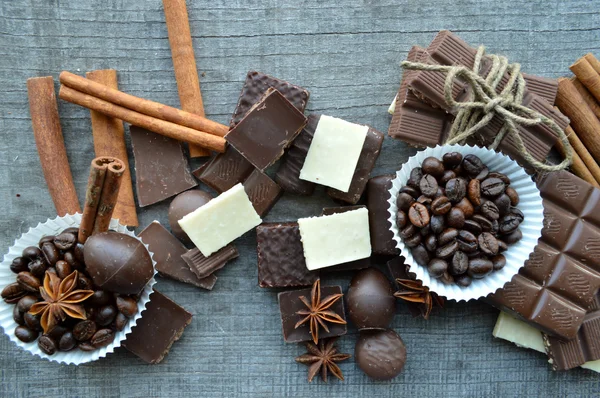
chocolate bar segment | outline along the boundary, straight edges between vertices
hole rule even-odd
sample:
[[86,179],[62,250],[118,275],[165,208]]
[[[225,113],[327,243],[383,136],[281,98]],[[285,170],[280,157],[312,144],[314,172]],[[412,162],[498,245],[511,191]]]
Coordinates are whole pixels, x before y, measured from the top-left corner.
[[162,361],[169,351],[173,343],[179,339],[183,333],[185,328],[191,323],[192,318],[192,314],[187,311],[169,298],[158,291],[154,290],[150,297],[150,301],[147,305],[136,325],[123,343],[125,348],[149,364],[156,364]]
[[188,162],[182,151],[180,142],[154,133],[136,126],[131,126],[130,131],[135,163],[136,187],[138,206],[143,207],[154,204],[198,185],[189,170]]
[[390,197],[389,191],[392,185],[392,181],[396,176],[392,174],[373,177],[369,180],[367,186],[367,206],[369,213],[369,220],[372,252],[376,255],[395,255],[399,252],[396,247],[396,243],[393,238],[393,234],[390,230],[390,226],[388,221],[389,215],[388,211],[389,205],[388,201]]
[[295,221],[286,223],[263,223],[256,228],[257,240],[258,272],[259,287],[281,287],[310,286],[319,278],[319,272],[309,271],[306,266],[298,225]]
[[228,245],[208,257],[205,257],[198,248],[194,248],[181,255],[181,257],[188,266],[198,278],[205,278],[212,274],[216,271],[224,267],[229,260],[236,258],[239,256],[237,249],[232,245]]
[[351,206],[347,206],[329,207],[323,208],[322,211],[321,216],[326,216],[334,214],[343,213],[349,211],[357,210],[358,209],[365,208],[365,206],[363,205],[353,205]]
[[347,192],[343,192],[339,190],[332,188],[327,189],[327,193],[330,197],[352,204],[356,204],[360,199],[364,191],[371,172],[379,156],[385,135],[374,129],[369,127],[357,165],[349,188]]
[[244,181],[252,172],[256,168],[237,151],[233,147],[228,146],[225,152],[216,156],[211,160],[200,167],[193,172],[194,176],[207,185],[219,193],[225,192],[235,185]]
[[273,88],[280,92],[293,106],[303,113],[309,98],[309,92],[303,88],[292,84],[286,81],[255,71],[250,71],[248,73],[235,110],[230,123],[230,129],[236,126],[247,113],[266,93],[269,88]]
[[311,114],[308,118],[307,124],[292,144],[283,157],[279,168],[275,176],[275,181],[281,186],[284,191],[298,195],[311,195],[314,191],[315,183],[300,179],[299,177],[317,126],[321,115]]
[[208,290],[212,290],[216,282],[217,278],[214,274],[203,278],[198,278],[195,274],[181,257],[189,250],[174,236],[157,221],[154,221],[145,228],[139,235],[143,242],[148,245],[149,249],[153,254],[153,260],[156,261],[156,269],[161,275],[181,282],[190,284]]
[[228,143],[232,146],[254,166],[262,171],[279,159],[283,154],[285,148],[289,146],[305,125],[307,121],[306,117],[297,109],[280,93],[274,89],[268,89],[264,97],[250,109],[246,115],[225,137]]
[[244,188],[257,213],[262,217],[268,213],[281,196],[282,192],[281,187],[265,174],[256,169],[255,169],[243,183]]

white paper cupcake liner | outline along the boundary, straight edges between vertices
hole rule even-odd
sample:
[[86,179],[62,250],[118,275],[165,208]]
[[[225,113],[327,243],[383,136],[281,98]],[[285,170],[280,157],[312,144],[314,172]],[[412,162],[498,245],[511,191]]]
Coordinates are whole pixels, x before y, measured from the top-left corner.
[[[58,351],[53,355],[48,355],[42,352],[38,346],[37,340],[29,343],[22,342],[15,336],[14,331],[18,325],[14,320],[12,316],[14,305],[6,303],[0,299],[0,326],[13,343],[24,350],[47,360],[63,364],[78,365],[94,361],[111,353],[120,346],[137,322],[150,299],[152,288],[156,281],[154,277],[156,273],[155,269],[154,275],[145,287],[140,296],[137,313],[129,321],[122,331],[116,331],[114,341],[109,345],[90,352],[85,352],[76,348],[66,352]],[[16,275],[9,269],[13,259],[21,255],[23,249],[29,246],[37,246],[40,239],[45,236],[55,235],[70,227],[79,227],[81,220],[81,214],[75,214],[48,220],[43,223],[39,223],[35,228],[31,228],[19,238],[15,242],[4,257],[0,267],[0,288],[16,281]],[[118,220],[112,219],[109,226],[110,230],[129,235],[141,241],[134,233],[118,223]],[[153,253],[149,251],[151,258],[153,257]],[[152,260],[154,269],[156,262]]]
[[[409,158],[396,173],[396,177],[392,182],[389,203],[389,220],[397,247],[406,259],[406,264],[410,265],[410,271],[415,273],[417,278],[432,291],[450,300],[463,301],[474,300],[484,297],[502,287],[515,275],[524,264],[536,245],[543,226],[543,206],[539,191],[529,175],[514,160],[503,154],[484,148],[461,145],[439,145],[433,148],[428,148]],[[448,285],[430,276],[426,268],[417,264],[412,255],[410,248],[406,247],[400,236],[396,223],[397,206],[396,201],[399,190],[406,185],[412,169],[421,166],[424,159],[431,156],[441,159],[444,154],[449,152],[459,152],[464,155],[473,154],[477,156],[485,163],[489,170],[504,173],[511,181],[510,186],[516,190],[519,195],[520,200],[517,208],[522,211],[525,217],[520,226],[523,236],[520,241],[509,246],[508,250],[502,253],[506,258],[506,264],[503,269],[493,272],[482,279],[474,279],[469,287],[461,287],[455,284]]]

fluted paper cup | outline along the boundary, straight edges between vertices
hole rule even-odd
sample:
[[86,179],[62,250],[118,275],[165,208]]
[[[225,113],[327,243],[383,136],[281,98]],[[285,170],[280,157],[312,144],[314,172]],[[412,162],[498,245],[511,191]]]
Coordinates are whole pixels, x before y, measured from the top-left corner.
[[[396,177],[392,182],[389,203],[389,220],[397,247],[406,259],[406,264],[410,265],[410,270],[415,273],[417,278],[432,291],[450,300],[463,301],[479,299],[503,287],[519,270],[524,264],[535,247],[540,236],[543,224],[543,211],[542,198],[534,182],[521,166],[507,156],[489,149],[464,145],[439,145],[433,148],[428,148],[409,158],[396,173]],[[449,152],[459,152],[464,155],[471,154],[478,156],[490,171],[500,172],[506,175],[511,181],[510,186],[516,190],[520,198],[517,208],[522,211],[525,217],[520,226],[523,236],[519,242],[508,246],[508,250],[502,253],[506,258],[506,265],[500,271],[494,271],[482,279],[474,279],[469,287],[461,287],[455,284],[446,285],[441,281],[431,277],[426,268],[417,264],[412,255],[410,248],[406,247],[400,236],[396,223],[397,206],[396,201],[400,189],[407,184],[411,170],[416,167],[420,167],[424,159],[431,156],[441,159],[444,154]]]
[[[137,313],[129,321],[122,331],[116,331],[114,341],[109,345],[90,352],[85,352],[76,348],[66,352],[58,351],[53,355],[48,355],[42,352],[38,346],[37,340],[29,343],[22,342],[15,336],[14,331],[18,325],[14,320],[12,314],[14,305],[8,304],[0,299],[0,325],[11,341],[24,350],[47,360],[63,364],[78,365],[98,360],[113,352],[125,339],[137,322],[150,299],[152,288],[156,281],[153,276],[140,295]],[[4,257],[0,267],[0,288],[16,281],[16,275],[9,269],[13,259],[20,256],[23,250],[29,246],[37,246],[40,239],[45,236],[55,235],[70,227],[79,227],[81,220],[81,214],[76,214],[49,219],[43,223],[39,223],[35,228],[31,228],[19,238],[15,242]],[[110,223],[109,229],[131,236],[142,241],[124,226],[119,224],[118,220],[112,219]],[[157,263],[152,259],[154,268]],[[151,259],[154,255],[149,251]]]

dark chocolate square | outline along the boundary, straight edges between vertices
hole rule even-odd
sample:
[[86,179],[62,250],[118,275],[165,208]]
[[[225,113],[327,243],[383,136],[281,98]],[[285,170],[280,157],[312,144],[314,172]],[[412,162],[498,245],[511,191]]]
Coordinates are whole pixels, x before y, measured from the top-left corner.
[[244,188],[257,213],[262,217],[267,214],[278,200],[282,193],[282,191],[278,184],[275,182],[265,174],[256,169],[255,169],[243,183]]
[[205,278],[212,274],[216,271],[224,267],[229,260],[239,257],[239,254],[235,246],[231,244],[229,244],[207,258],[202,254],[198,248],[194,248],[181,255],[181,258],[198,278]]
[[219,193],[221,193],[228,190],[238,183],[244,181],[252,172],[256,168],[232,147],[228,146],[225,152],[216,156],[210,161],[193,171],[194,176],[204,183]]

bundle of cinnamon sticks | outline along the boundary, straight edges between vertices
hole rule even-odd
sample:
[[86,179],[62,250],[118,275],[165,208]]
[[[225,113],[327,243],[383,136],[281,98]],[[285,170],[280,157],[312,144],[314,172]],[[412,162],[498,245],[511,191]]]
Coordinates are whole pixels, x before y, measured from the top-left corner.
[[[575,152],[571,168],[573,173],[600,189],[600,62],[593,54],[589,53],[576,61],[570,68],[575,76],[570,78],[560,78],[556,100],[556,104],[560,109],[570,120],[570,126],[565,131]],[[559,146],[558,150],[564,154],[564,148]]]

